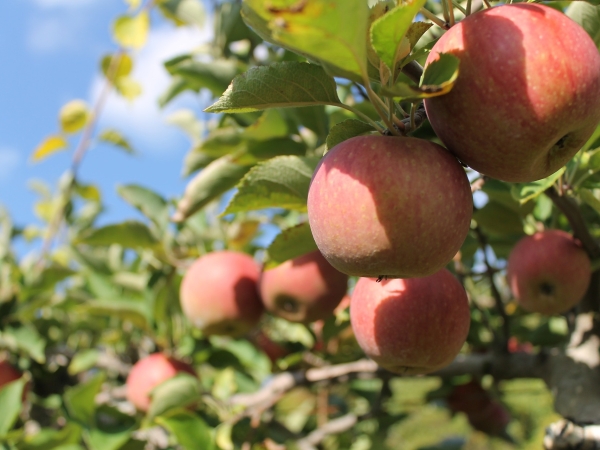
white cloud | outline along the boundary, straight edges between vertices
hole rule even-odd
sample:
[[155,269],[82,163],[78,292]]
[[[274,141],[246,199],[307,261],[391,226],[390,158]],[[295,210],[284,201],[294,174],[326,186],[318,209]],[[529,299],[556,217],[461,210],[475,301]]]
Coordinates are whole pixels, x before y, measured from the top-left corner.
[[[146,45],[134,58],[133,78],[142,85],[143,93],[131,103],[113,93],[109,97],[100,119],[100,127],[115,127],[131,140],[134,147],[139,147],[139,150],[169,151],[168,144],[170,139],[182,134],[173,127],[165,123],[165,118],[175,110],[185,107],[199,110],[200,103],[195,96],[183,94],[172,102],[164,111],[158,107],[158,98],[168,89],[171,79],[163,65],[165,61],[175,56],[192,51],[210,38],[212,28],[208,24],[201,30],[185,27],[175,28],[166,26],[152,30]],[[92,102],[97,99],[105,82],[99,75],[93,82],[91,90]]]
[[18,167],[21,163],[21,155],[16,150],[9,148],[0,148],[0,183],[6,181],[10,180],[12,176]]

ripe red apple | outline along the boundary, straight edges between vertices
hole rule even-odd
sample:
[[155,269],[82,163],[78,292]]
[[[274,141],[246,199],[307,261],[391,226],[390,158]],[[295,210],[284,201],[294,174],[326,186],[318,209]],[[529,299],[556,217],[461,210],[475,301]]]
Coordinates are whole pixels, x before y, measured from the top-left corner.
[[264,310],[263,305],[257,292],[257,284],[260,274],[260,267],[250,256],[244,253],[229,251],[218,251],[207,254],[194,262],[183,278],[180,289],[180,300],[183,312],[194,325],[202,330],[205,335],[223,335],[238,336],[244,334],[257,324]]
[[415,138],[370,135],[351,138],[337,145],[326,154],[319,164],[312,179],[308,196],[308,215],[310,227],[318,248],[331,265],[345,274],[365,277],[418,277],[430,275],[445,266],[460,248],[469,230],[472,213],[472,196],[468,179],[462,167],[452,155],[435,143]]
[[600,55],[594,42],[582,28],[559,11],[542,5],[522,3],[495,7],[473,14],[455,25],[441,37],[433,47],[426,64],[436,60],[440,53],[450,53],[460,59],[458,80],[449,94],[425,100],[427,115],[435,132],[452,153],[475,170],[492,177],[511,182],[527,182],[547,177],[565,165],[590,137],[600,119]]
[[560,230],[548,230],[523,238],[517,243],[511,252],[507,264],[507,278],[512,291],[518,302],[525,310],[549,315],[565,312],[577,304],[583,297],[589,285],[591,277],[591,264],[589,258],[578,240],[574,239],[570,234]]
[[[14,367],[6,360],[0,360],[0,389],[5,385],[19,379],[24,375]],[[25,401],[28,392],[30,388],[30,382],[25,384],[22,395],[22,401]]]
[[331,266],[318,250],[317,250],[285,262],[275,268],[263,271],[259,283],[259,292],[266,309],[275,315],[293,322],[307,323],[328,318],[339,304],[347,291],[348,277]]
[[387,370],[404,375],[424,374],[436,371],[452,362],[466,340],[470,324],[470,310],[465,290],[455,277],[445,268],[433,275],[421,278],[383,280],[379,283],[374,279],[360,278],[351,297],[350,314],[352,327],[358,343],[366,355]]
[[182,372],[197,376],[193,368],[188,364],[169,357],[161,353],[154,353],[138,361],[132,368],[126,380],[126,395],[128,400],[139,410],[144,412],[149,409],[151,402],[150,392],[157,386],[167,380]]

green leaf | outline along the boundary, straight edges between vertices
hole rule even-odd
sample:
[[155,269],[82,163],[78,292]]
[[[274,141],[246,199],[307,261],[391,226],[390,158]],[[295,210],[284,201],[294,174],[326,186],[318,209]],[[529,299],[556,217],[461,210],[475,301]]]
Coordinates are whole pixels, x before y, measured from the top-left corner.
[[234,187],[251,167],[236,163],[229,154],[212,162],[191,180],[188,184],[182,198],[178,203],[176,212],[171,219],[176,222],[182,222],[204,206],[225,192]]
[[63,397],[66,408],[71,418],[83,425],[90,426],[94,423],[94,415],[96,408],[95,398],[105,380],[105,373],[99,373],[86,382],[69,388],[65,392]]
[[174,112],[166,118],[166,122],[177,127],[183,131],[194,143],[200,141],[204,130],[204,123],[199,121],[196,117],[196,115],[191,109],[181,109]]
[[100,352],[96,349],[86,349],[78,352],[74,356],[71,361],[68,368],[68,373],[71,375],[76,375],[89,369],[93,367],[96,363],[100,354]]
[[262,114],[256,122],[244,129],[243,136],[247,139],[262,141],[278,138],[283,138],[288,136],[292,131],[282,114],[281,110],[273,109],[268,109]]
[[99,141],[108,143],[116,146],[128,153],[133,154],[135,153],[133,149],[127,140],[119,131],[112,129],[106,129],[101,132],[98,137]]
[[536,197],[552,186],[555,182],[565,171],[567,167],[564,167],[552,175],[544,179],[528,183],[524,183],[514,184],[511,190],[511,193],[514,198],[522,204]]
[[115,80],[115,86],[118,93],[126,99],[131,101],[141,95],[142,91],[142,86],[136,81],[130,77],[122,77]]
[[409,41],[411,50],[415,47],[418,42],[425,32],[429,30],[433,25],[432,23],[422,22],[413,22],[410,26],[406,34],[406,36]]
[[67,133],[76,133],[86,126],[91,116],[91,114],[86,103],[81,100],[73,100],[62,107],[59,113],[59,120],[62,132]]
[[145,330],[149,329],[149,314],[148,307],[144,304],[140,302],[122,299],[124,300],[99,300],[89,301],[81,305],[76,309],[81,313],[89,317],[99,316],[111,318],[118,318],[123,321],[128,321],[138,328]]
[[75,445],[81,441],[81,428],[73,422],[67,422],[64,427],[59,430],[48,428],[42,428],[38,433],[31,435],[25,437],[24,441],[19,443],[19,450],[46,450],[50,449],[61,450],[84,450],[82,447]]
[[225,422],[218,425],[216,429],[215,437],[215,441],[219,449],[224,450],[234,450],[235,447],[232,441],[232,436],[233,424]]
[[186,83],[186,89],[197,91],[204,88],[209,89],[214,96],[220,96],[230,83],[232,79],[244,71],[246,66],[239,61],[234,59],[217,59],[209,63],[194,60],[188,56],[176,58],[166,62],[165,66],[172,75],[181,77]]
[[133,61],[129,55],[120,51],[119,53],[106,55],[101,59],[101,69],[105,77],[109,78],[112,83],[116,80],[120,78],[129,76],[133,68]]
[[3,405],[0,409],[0,438],[6,435],[12,428],[16,422],[17,419],[22,408],[22,397],[26,382],[25,378],[21,376],[21,378],[5,385],[0,390],[0,405]]
[[409,2],[398,5],[373,22],[370,32],[371,43],[378,56],[387,66],[392,72],[396,66],[397,62],[407,55],[410,50],[410,42],[405,37],[414,18],[424,4],[426,0],[414,0]]
[[334,125],[327,136],[326,145],[327,152],[328,151],[338,144],[350,138],[364,134],[375,130],[371,124],[355,119],[348,119]]
[[68,143],[64,137],[60,135],[51,135],[46,138],[42,143],[38,145],[32,154],[31,158],[33,162],[37,162],[53,154],[68,148]]
[[591,2],[579,1],[573,1],[566,9],[565,14],[581,26],[590,36],[598,47],[600,48],[600,6],[589,3]]
[[302,211],[306,211],[306,201],[311,178],[318,162],[318,158],[305,158],[294,156],[279,156],[254,166],[244,177],[238,186],[238,190],[223,213],[227,214],[272,207],[278,207]]
[[212,396],[220,400],[224,401],[230,398],[237,390],[237,385],[235,381],[235,370],[231,367],[227,367],[219,372],[215,377],[212,384],[211,391]]
[[473,219],[482,227],[485,232],[499,235],[510,234],[524,234],[522,220],[519,214],[513,210],[496,201],[489,201],[485,206],[474,212]]
[[21,326],[15,327],[8,327],[2,332],[0,332],[0,340],[4,341],[3,344],[12,349],[22,351],[38,363],[42,364],[46,362],[45,353],[46,345],[46,341],[34,326],[27,324],[22,324]]
[[158,424],[166,428],[176,439],[178,443],[186,450],[194,450],[198,449],[207,450],[215,450],[215,444],[211,429],[202,418],[188,411],[177,411],[173,413],[160,416],[155,419]]
[[308,223],[303,223],[296,226],[283,230],[274,240],[268,248],[268,259],[265,268],[272,268],[286,261],[318,249],[313,237]]
[[167,201],[161,196],[153,191],[138,185],[131,184],[117,187],[117,191],[122,198],[159,226],[161,229],[167,226],[168,220],[168,214],[169,210]]
[[234,78],[230,85],[218,101],[204,111],[215,113],[221,112],[230,113],[248,112],[277,107],[290,107],[324,105],[328,104],[340,106],[341,103],[337,95],[335,80],[324,71],[322,67],[312,64],[297,62],[280,62],[265,66],[255,67]]
[[398,82],[391,87],[386,86],[382,87],[382,95],[395,97],[407,100],[414,100],[434,97],[446,94],[451,90],[458,75],[459,59],[449,54],[440,54],[440,58],[426,66],[419,87],[414,86],[403,82]]
[[146,42],[150,25],[150,20],[148,12],[144,10],[135,16],[121,16],[116,19],[113,25],[113,37],[120,46],[128,48],[140,49]]
[[270,0],[244,0],[242,7],[242,18],[264,39],[321,62],[337,71],[345,72],[359,80],[367,78],[367,32],[369,12],[367,2],[363,0],[331,0],[327,1],[281,0],[275,3]]
[[148,413],[148,417],[151,418],[161,415],[170,410],[179,407],[183,407],[188,405],[199,399],[200,395],[200,387],[198,379],[187,373],[180,373],[175,376],[165,381],[152,390],[151,394],[152,400]]
[[114,244],[118,244],[127,248],[152,248],[157,244],[157,240],[147,226],[141,222],[133,221],[127,221],[117,224],[105,226],[101,228],[91,230],[76,240],[76,244],[83,244],[99,246],[106,246]]
[[600,214],[600,201],[594,194],[591,190],[584,188],[580,188],[578,192],[581,199],[591,207],[598,213]]
[[202,3],[198,0],[164,0],[158,4],[158,5],[163,14],[177,25],[193,24],[200,27],[204,25],[205,19],[205,13]]

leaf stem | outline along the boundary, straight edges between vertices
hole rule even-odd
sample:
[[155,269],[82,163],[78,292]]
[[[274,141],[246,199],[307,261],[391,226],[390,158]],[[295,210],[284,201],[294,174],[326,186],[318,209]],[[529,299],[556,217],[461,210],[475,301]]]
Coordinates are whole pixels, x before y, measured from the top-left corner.
[[449,23],[450,28],[451,27],[455,25],[455,18],[454,13],[453,0],[447,0],[447,7],[449,19],[448,21]]
[[467,0],[467,5],[465,15],[468,16],[471,14],[472,4],[472,0]]
[[336,105],[353,113],[359,117],[366,122],[372,125],[378,132],[383,133],[385,130],[382,126],[365,114],[353,107],[349,105],[343,104],[336,104]]
[[439,18],[434,14],[425,8],[421,8],[420,13],[440,27],[445,30],[449,30],[449,25]]

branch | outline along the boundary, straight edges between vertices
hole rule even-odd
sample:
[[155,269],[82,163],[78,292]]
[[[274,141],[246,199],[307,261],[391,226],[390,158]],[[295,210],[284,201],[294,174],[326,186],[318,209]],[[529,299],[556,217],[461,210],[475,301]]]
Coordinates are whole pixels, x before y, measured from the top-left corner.
[[359,417],[352,413],[350,413],[330,421],[310,433],[304,438],[300,440],[296,443],[299,450],[317,450],[316,446],[320,443],[329,435],[341,433],[350,429],[358,422]]

